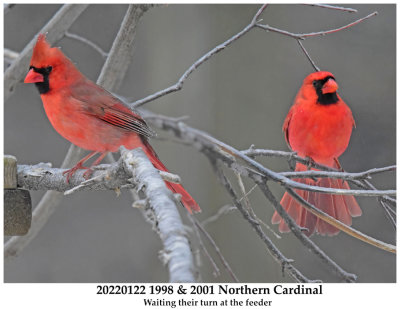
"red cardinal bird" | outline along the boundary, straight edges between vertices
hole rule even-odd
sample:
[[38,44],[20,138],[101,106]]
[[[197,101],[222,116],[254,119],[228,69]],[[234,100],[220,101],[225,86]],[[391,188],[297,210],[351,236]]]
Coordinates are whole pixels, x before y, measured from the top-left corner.
[[[353,127],[355,123],[350,109],[337,93],[338,86],[332,73],[320,71],[311,74],[306,77],[284,122],[283,126],[286,142],[292,150],[297,152],[299,156],[311,158],[317,163],[337,168],[341,168],[337,159],[345,150],[348,145]],[[352,217],[360,216],[362,212],[354,197],[348,196],[325,194],[308,191],[295,190],[300,196],[318,208],[349,226],[352,222]],[[280,202],[283,207],[299,226],[307,228],[306,235],[310,235],[316,232],[322,235],[336,235],[340,231],[312,214],[303,207],[286,192]],[[307,178],[293,179],[304,184],[332,188],[349,189],[347,182],[339,179],[321,178],[315,181]],[[276,211],[271,219],[273,224],[279,223],[279,232],[289,232],[288,227]],[[295,171],[304,171],[308,169],[305,165],[297,163]]]
[[[65,172],[68,181],[78,169],[88,169],[84,174],[85,178],[90,177],[92,167],[100,163],[107,153],[117,151],[121,145],[129,149],[141,147],[156,168],[163,171],[168,171],[146,139],[154,135],[153,131],[148,127],[140,115],[125,105],[119,100],[108,92],[85,77],[63,53],[57,48],[51,48],[44,35],[40,33],[34,48],[29,71],[25,79],[24,83],[34,83],[39,91],[46,113],[55,130],[65,138],[77,146],[92,152],[76,164],[76,166]],[[180,184],[165,182],[171,191],[182,195],[181,201],[189,212],[200,211],[199,205]],[[83,166],[84,162],[97,154],[101,154],[89,168]]]

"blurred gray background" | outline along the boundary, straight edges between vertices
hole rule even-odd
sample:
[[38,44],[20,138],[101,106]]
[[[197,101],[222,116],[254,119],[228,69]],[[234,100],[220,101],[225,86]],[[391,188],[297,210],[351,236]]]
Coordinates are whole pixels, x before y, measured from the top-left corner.
[[[261,148],[288,150],[281,129],[283,121],[305,76],[312,72],[312,68],[294,39],[259,29],[255,29],[203,65],[187,80],[183,90],[147,104],[146,108],[170,116],[190,115],[188,124],[205,131],[239,149],[247,149],[252,143]],[[262,16],[264,23],[293,32],[302,33],[336,28],[377,10],[379,15],[349,29],[323,37],[309,38],[303,43],[320,68],[331,71],[338,81],[340,94],[352,109],[357,125],[346,153],[341,157],[342,166],[349,171],[358,171],[395,164],[395,102],[396,97],[395,62],[395,5],[350,5],[360,11],[355,14],[301,5],[270,5]],[[64,198],[62,204],[35,240],[16,258],[5,264],[5,282],[162,282],[168,280],[166,270],[158,259],[158,252],[162,247],[159,239],[137,209],[132,208],[129,194],[124,192],[118,197],[112,192],[80,192]],[[209,50],[241,30],[248,24],[260,5],[188,5],[166,5],[152,9],[144,15],[137,30],[135,53],[124,83],[117,93],[135,100],[172,85],[192,63]],[[51,126],[44,112],[40,98],[34,86],[20,83],[14,95],[5,104],[5,153],[15,155],[21,164],[50,162],[56,167],[60,166],[69,145]],[[264,245],[238,212],[231,212],[206,227],[242,282],[269,282],[292,281],[288,276],[282,276],[281,269],[268,253]],[[152,144],[168,168],[181,176],[186,188],[204,209],[197,217],[202,220],[217,212],[220,207],[230,203],[229,197],[216,180],[206,158],[192,148],[169,141],[154,140]],[[347,271],[357,274],[360,282],[395,282],[395,256],[340,233],[336,238],[313,236],[314,241]],[[20,52],[61,5],[17,5],[4,17],[4,43],[7,48]],[[77,20],[70,31],[88,38],[108,51],[128,5],[91,5]],[[308,278],[337,283],[337,278],[291,234],[283,234],[281,240],[266,232],[286,256],[295,260],[295,264]],[[358,198],[364,215],[354,220],[354,227],[383,241],[395,243],[395,233],[374,198]],[[72,39],[65,38],[57,43],[85,75],[95,81],[103,64],[102,57],[90,47]],[[258,217],[269,223],[274,209],[256,189],[249,197]],[[220,277],[213,277],[209,261],[202,254],[201,279],[206,282],[232,281],[223,269]],[[395,188],[395,173],[373,177],[377,188]],[[288,170],[285,160],[260,158],[266,166],[277,171]],[[44,192],[31,192],[35,206]],[[274,193],[280,198],[284,192],[280,186],[273,185]],[[179,210],[187,223],[184,208]],[[253,184],[246,181],[247,190]],[[160,131],[161,137],[169,137]],[[216,259],[213,249],[208,247]]]

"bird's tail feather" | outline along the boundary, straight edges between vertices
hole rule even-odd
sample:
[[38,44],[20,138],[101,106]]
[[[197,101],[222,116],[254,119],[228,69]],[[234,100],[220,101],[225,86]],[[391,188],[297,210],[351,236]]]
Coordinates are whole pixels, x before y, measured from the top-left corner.
[[[352,225],[352,217],[360,216],[362,212],[354,196],[344,195],[336,195],[299,190],[295,190],[301,197],[316,207],[347,225]],[[309,236],[316,232],[322,235],[332,236],[338,234],[339,230],[326,222],[318,218],[301,206],[302,205],[286,192],[281,201],[281,205],[300,227],[308,228],[304,233]],[[292,179],[308,185],[313,185],[330,188],[341,189],[349,189],[349,184],[345,181],[340,179],[320,178],[316,181],[308,178]],[[273,224],[279,224],[279,232],[289,232],[289,228],[279,214],[275,212],[271,220]],[[296,167],[296,171],[303,171],[307,169],[303,164],[297,163]]]
[[[184,206],[190,213],[195,212],[200,212],[201,210],[199,206],[195,200],[191,196],[183,187],[181,184],[171,183],[166,181],[165,183],[170,190],[175,193],[179,193],[181,196],[181,201]],[[155,152],[147,140],[143,138],[142,142],[144,145],[143,149],[155,168],[159,170],[168,172],[168,170],[160,160]]]

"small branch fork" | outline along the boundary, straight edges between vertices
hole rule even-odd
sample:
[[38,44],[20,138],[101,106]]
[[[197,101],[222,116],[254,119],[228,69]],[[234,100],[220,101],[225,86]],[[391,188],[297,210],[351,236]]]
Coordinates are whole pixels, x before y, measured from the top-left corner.
[[[264,12],[268,5],[267,4],[263,4],[254,16],[249,24],[239,32],[224,42],[220,44],[201,57],[190,66],[183,74],[175,84],[171,86],[146,97],[136,101],[130,104],[132,108],[138,107],[155,100],[165,95],[181,90],[185,82],[188,78],[197,68],[216,54],[223,50],[251,30],[257,27],[267,31],[275,32],[283,35],[291,37],[297,40],[303,40],[306,38],[316,36],[321,36],[341,31],[356,25],[367,19],[379,14],[376,11],[364,17],[342,27],[325,31],[321,31],[317,32],[296,34],[260,23],[259,17]],[[344,11],[356,12],[356,10],[328,5],[316,5],[316,6]],[[306,54],[312,63],[313,62],[307,52]],[[304,47],[301,44],[303,51],[305,51]],[[314,64],[317,69],[318,67]]]

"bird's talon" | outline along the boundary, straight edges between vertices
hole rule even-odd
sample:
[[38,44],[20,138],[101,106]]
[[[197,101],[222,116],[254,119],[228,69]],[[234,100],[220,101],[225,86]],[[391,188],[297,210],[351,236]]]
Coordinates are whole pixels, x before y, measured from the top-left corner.
[[86,170],[83,174],[83,177],[87,180],[88,180],[93,172],[93,170],[89,168],[88,167],[87,172]]

